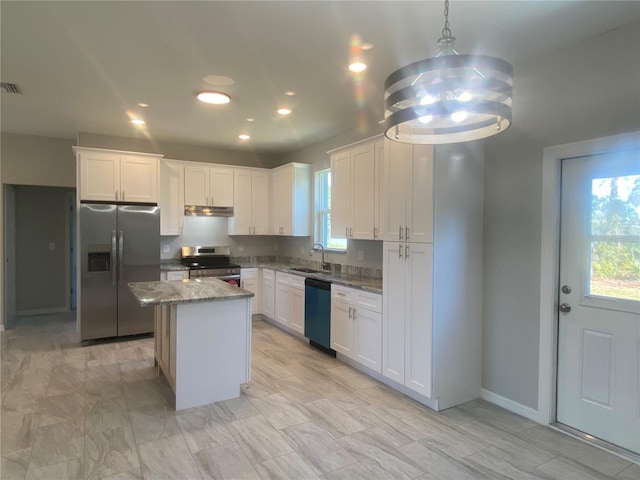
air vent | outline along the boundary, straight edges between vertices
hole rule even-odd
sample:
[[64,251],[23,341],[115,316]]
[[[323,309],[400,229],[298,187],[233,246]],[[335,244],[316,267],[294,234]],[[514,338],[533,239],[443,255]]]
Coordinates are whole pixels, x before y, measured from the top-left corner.
[[5,82],[1,82],[0,84],[0,88],[1,88],[3,92],[15,94],[22,94],[22,92],[18,86],[17,84]]

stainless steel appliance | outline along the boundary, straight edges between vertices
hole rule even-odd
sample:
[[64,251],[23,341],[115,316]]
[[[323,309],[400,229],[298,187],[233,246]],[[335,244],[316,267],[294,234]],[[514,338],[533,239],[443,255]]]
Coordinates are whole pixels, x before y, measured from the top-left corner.
[[227,246],[196,246],[192,247],[182,247],[181,252],[181,263],[189,268],[189,278],[214,277],[239,287],[241,278],[241,266],[231,263],[230,258],[230,248]]
[[160,277],[160,209],[156,206],[83,203],[80,207],[81,286],[80,325],[81,341],[149,333],[153,332],[154,309],[142,308],[131,293],[127,284],[134,281],[158,281]]

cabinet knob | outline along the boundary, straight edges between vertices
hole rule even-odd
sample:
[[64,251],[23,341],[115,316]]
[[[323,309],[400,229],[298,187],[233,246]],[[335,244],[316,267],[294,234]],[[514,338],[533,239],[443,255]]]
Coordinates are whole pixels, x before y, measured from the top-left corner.
[[403,241],[403,230],[402,226],[399,226],[399,241]]

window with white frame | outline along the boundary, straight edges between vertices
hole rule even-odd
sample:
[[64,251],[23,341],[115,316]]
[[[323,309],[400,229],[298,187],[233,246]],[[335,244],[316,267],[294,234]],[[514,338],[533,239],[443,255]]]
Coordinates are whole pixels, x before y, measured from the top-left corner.
[[347,243],[347,239],[335,239],[331,237],[331,170],[327,169],[315,173],[315,242],[320,243],[328,250],[346,251]]

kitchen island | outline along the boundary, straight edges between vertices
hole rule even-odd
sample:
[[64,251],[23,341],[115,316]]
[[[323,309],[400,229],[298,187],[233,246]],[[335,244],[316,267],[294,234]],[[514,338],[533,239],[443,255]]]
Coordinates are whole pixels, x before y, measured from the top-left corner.
[[180,410],[238,397],[240,393],[240,384],[250,381],[251,353],[251,299],[255,294],[214,278],[202,278],[170,281],[133,282],[128,285],[141,306],[155,306],[154,334],[155,338],[155,364],[167,379],[176,396],[175,409]]

